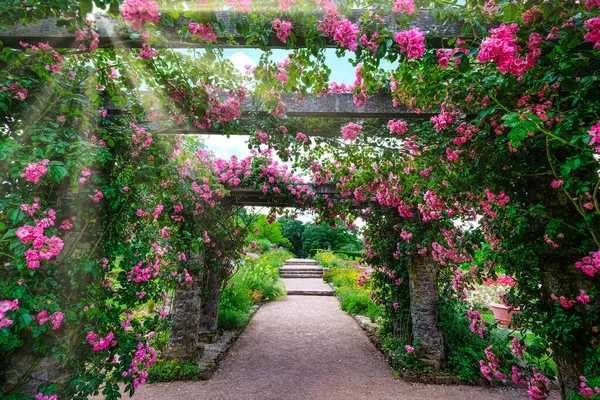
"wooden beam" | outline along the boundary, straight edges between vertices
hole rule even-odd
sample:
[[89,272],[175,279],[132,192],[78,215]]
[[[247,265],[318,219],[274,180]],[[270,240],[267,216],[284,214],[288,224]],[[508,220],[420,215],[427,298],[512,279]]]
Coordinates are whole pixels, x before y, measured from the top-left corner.
[[[229,195],[223,200],[228,204],[233,204],[241,206],[272,207],[283,207],[287,208],[302,207],[302,205],[291,201],[285,201],[271,195],[266,195],[260,190],[252,188],[237,187],[225,188],[229,191]],[[323,185],[306,184],[309,188],[310,191],[320,195],[327,195],[333,199],[341,199],[340,193],[338,191],[335,184],[321,184]],[[301,184],[296,186],[302,186]]]
[[[418,113],[405,106],[394,107],[390,95],[378,94],[369,98],[364,106],[358,106],[354,104],[352,94],[348,93],[342,94],[331,94],[316,98],[308,98],[303,101],[295,101],[293,95],[287,94],[282,95],[282,100],[287,104],[286,117],[309,118],[342,118],[349,119],[372,118],[379,118],[383,120],[396,119],[428,119],[436,113]],[[147,128],[166,134],[222,134],[219,130],[212,128],[207,130],[196,128],[192,126],[171,127],[166,129],[161,129],[159,124],[148,124]],[[256,105],[248,98],[241,106],[242,113],[256,112]],[[119,114],[127,111],[126,110],[112,106],[107,108],[109,114]]]
[[[39,42],[48,43],[55,48],[75,48],[80,44],[75,41],[74,35],[67,32],[66,27],[58,27],[56,18],[40,20],[37,24],[17,24],[0,33],[0,39],[6,47],[20,48],[19,41],[35,44]],[[117,48],[141,48],[143,42],[131,38],[132,31],[122,23],[125,22],[96,12],[95,16],[97,31],[100,36],[100,47]],[[411,27],[417,27],[430,36],[430,45],[441,46],[446,38],[462,36],[462,22],[456,23],[449,23],[442,21],[435,21],[428,10],[420,9],[417,13],[415,18],[409,23]],[[234,25],[230,22],[233,15],[232,11],[217,11],[215,16],[217,20],[223,21],[227,27],[226,32],[233,35],[233,41],[220,40],[220,45],[224,47],[258,47],[254,44],[248,45],[245,37],[238,34]],[[171,35],[168,39],[170,48],[185,48],[204,47],[203,43],[175,35]],[[383,16],[387,29],[392,31],[400,29],[391,16]],[[286,48],[286,46],[276,38],[271,38],[267,45],[274,48]],[[354,10],[348,19],[355,21],[367,10]],[[177,25],[181,27],[187,24],[191,21],[181,16]],[[297,38],[296,47],[305,47],[306,43],[303,38]],[[328,41],[327,47],[336,47],[336,42]],[[292,21],[295,26],[300,23]]]

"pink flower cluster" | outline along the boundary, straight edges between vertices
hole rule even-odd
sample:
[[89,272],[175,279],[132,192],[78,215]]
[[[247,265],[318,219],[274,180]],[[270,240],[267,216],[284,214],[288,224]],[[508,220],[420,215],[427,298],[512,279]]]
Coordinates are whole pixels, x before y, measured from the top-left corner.
[[24,254],[26,258],[27,267],[31,269],[35,269],[40,267],[40,259],[48,260],[56,256],[61,252],[64,245],[63,241],[56,236],[48,237],[44,235],[44,229],[54,225],[54,221],[56,218],[54,209],[44,213],[49,216],[40,220],[36,220],[36,226],[22,226],[18,228],[15,234],[25,244],[32,242],[33,248],[26,250]]
[[535,32],[530,35],[528,47],[530,51],[524,60],[519,54],[521,47],[516,44],[517,38],[515,36],[518,30],[517,24],[512,24],[508,27],[503,23],[497,28],[491,28],[490,31],[493,34],[482,41],[477,59],[481,62],[492,61],[496,64],[500,72],[505,73],[510,73],[516,75],[521,75],[529,69],[534,66],[541,53],[540,47],[543,39],[541,35]]
[[23,101],[27,98],[28,94],[28,89],[23,88],[19,88],[19,83],[17,82],[12,82],[7,88],[6,86],[2,87],[2,91],[7,91],[11,90],[13,93],[13,98],[18,100]]
[[587,379],[583,376],[579,376],[580,384],[580,390],[579,388],[580,393],[589,398],[590,397],[594,396],[594,394],[600,394],[600,387],[597,387],[597,386],[593,389],[589,387],[587,383]]
[[[155,50],[150,47],[147,43],[143,43],[142,46],[142,50],[140,50],[139,54],[142,59],[150,59],[158,55],[158,51]],[[107,112],[104,110],[103,110],[103,111]]]
[[359,28],[357,24],[353,23],[347,19],[343,19],[336,23],[335,30],[333,38],[338,41],[341,47],[347,47],[349,50],[354,51],[358,48],[357,40],[358,38]]
[[45,395],[41,392],[40,392],[35,395],[35,400],[58,400],[58,396],[56,395]]
[[298,141],[303,141],[304,143],[308,143],[309,139],[308,138],[304,133],[300,132],[296,135],[295,140]]
[[225,0],[225,3],[230,6],[233,6],[238,12],[245,13],[249,13],[251,10],[251,0]]
[[268,139],[268,134],[267,134],[263,132],[255,132],[254,136],[255,135],[260,140],[261,144],[263,144],[267,143]]
[[[88,27],[84,29],[76,28],[75,35],[76,41],[80,41],[83,42],[87,40],[91,40],[89,47],[89,51],[94,51],[98,48],[99,44],[99,34],[94,30]],[[78,50],[85,51],[87,46],[83,43],[78,46]]]
[[292,4],[295,3],[296,0],[280,0],[280,10],[284,12],[288,11],[291,7]]
[[389,120],[387,126],[387,127],[392,134],[402,135],[408,132],[408,128],[406,122],[405,122],[401,120],[396,121],[392,120]]
[[453,121],[453,118],[454,114],[450,112],[444,111],[441,112],[441,113],[437,115],[430,118],[430,120],[434,125],[436,132],[439,132],[445,128],[452,125]]
[[292,24],[291,22],[281,21],[279,18],[275,19],[273,25],[273,29],[276,33],[277,38],[283,43],[287,43],[287,38],[290,34],[291,32]]
[[435,52],[439,60],[439,64],[441,68],[447,68],[450,60],[453,59],[456,66],[460,66],[460,58],[455,57],[456,54],[462,52],[467,55],[469,54],[469,50],[466,48],[456,48],[452,49],[447,50],[443,49],[439,49]]
[[148,148],[151,144],[153,140],[151,133],[150,133],[143,128],[136,126],[132,121],[130,124],[131,128],[135,129],[135,131],[132,135],[132,139],[134,144],[138,145],[137,150],[131,154],[132,158],[138,157],[140,155],[144,148]]
[[[600,16],[584,21],[584,25],[591,30],[584,37],[584,39],[590,41],[594,43],[593,48],[596,49],[600,49]],[[586,4],[587,6],[587,1]]]
[[555,294],[551,294],[551,299],[560,303],[560,304],[564,309],[568,309],[572,307],[576,304],[576,300],[570,300],[561,295],[559,299]]
[[52,329],[57,330],[61,326],[64,316],[64,312],[55,312],[49,316],[47,310],[43,310],[37,314],[34,318],[38,320],[39,325],[43,325],[48,322],[52,322]]
[[595,125],[589,130],[587,132],[592,138],[590,142],[589,143],[590,146],[596,145],[596,152],[600,153],[600,122],[599,122]]
[[105,349],[109,346],[117,344],[113,342],[114,334],[115,333],[111,332],[105,337],[100,337],[92,331],[89,331],[86,336],[87,341],[92,347],[93,351],[97,352]]
[[147,21],[159,22],[159,14],[158,5],[154,2],[150,0],[126,0],[120,9],[122,15],[125,21],[130,22],[134,31],[140,31],[144,23]]
[[499,360],[491,350],[492,346],[488,346],[484,351],[488,361],[487,364],[484,360],[480,360],[480,371],[488,381],[492,381],[494,376],[500,380],[504,380],[508,377],[498,369],[500,362]]
[[100,202],[104,197],[104,194],[99,190],[95,189],[94,191],[94,195],[88,195],[91,200],[96,203]]
[[[140,385],[145,383],[148,375],[148,372],[144,370],[140,370],[140,366],[147,368],[154,364],[156,356],[156,350],[147,342],[139,342],[135,353],[128,370],[122,373],[122,376],[133,376],[133,383],[134,389],[137,389]],[[150,339],[154,336],[154,332],[150,332],[146,337]]]
[[396,0],[393,5],[392,8],[392,12],[406,14],[410,16],[414,13],[415,9],[414,1],[412,0]]
[[49,163],[49,159],[46,159],[36,163],[29,163],[25,168],[24,173],[19,176],[24,178],[28,181],[37,184],[40,178],[48,172],[47,167]]
[[342,136],[344,140],[352,141],[356,139],[362,132],[362,125],[351,122],[350,123],[343,127],[341,129]]
[[587,293],[582,289],[580,289],[580,293],[576,298],[580,303],[585,304],[591,302],[591,299]]
[[39,210],[39,205],[40,199],[36,197],[31,205],[27,204],[20,204],[20,209],[26,212],[31,216],[35,215],[36,210]]
[[213,26],[209,23],[204,24],[200,23],[189,23],[188,29],[191,34],[196,37],[201,37],[206,43],[211,42],[217,40],[217,37],[213,31]]
[[600,271],[600,250],[596,252],[591,252],[589,256],[584,257],[581,261],[577,261],[574,266],[579,269],[586,274],[592,277],[598,272]]
[[407,59],[411,59],[421,57],[425,52],[425,47],[424,43],[425,37],[424,33],[417,28],[412,29],[407,31],[402,31],[394,33],[394,38],[395,42],[399,44],[401,53],[407,53]]
[[488,278],[487,280],[483,282],[484,285],[489,286],[493,285],[504,286],[514,286],[516,285],[516,281],[511,277],[507,276],[500,276],[495,280],[492,278]]
[[528,394],[532,400],[544,400],[548,398],[549,394],[548,388],[547,386],[549,382],[547,378],[542,374],[537,372],[535,368],[532,368],[533,376],[528,383]]
[[408,354],[409,354],[413,353],[415,349],[411,346],[410,345],[406,345],[405,348]]
[[14,311],[19,309],[18,304],[18,299],[11,300],[6,300],[0,301],[0,329],[2,329],[13,324],[13,320],[6,317],[5,314],[10,311]]
[[478,311],[470,311],[470,309],[467,313],[467,317],[471,320],[470,329],[473,333],[477,332],[480,337],[483,337],[483,330],[486,326],[485,322],[482,318]]
[[513,354],[515,354],[518,358],[522,358],[525,350],[526,350],[526,344],[521,344],[516,336],[512,338],[512,344],[509,345],[509,348]]

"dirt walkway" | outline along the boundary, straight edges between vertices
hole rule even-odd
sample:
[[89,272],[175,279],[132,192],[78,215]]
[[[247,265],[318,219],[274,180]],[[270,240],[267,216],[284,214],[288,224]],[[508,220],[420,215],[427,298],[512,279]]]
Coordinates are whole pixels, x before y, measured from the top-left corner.
[[488,400],[529,399],[524,390],[488,389],[464,386],[412,385],[393,378],[392,371],[381,354],[372,345],[352,318],[339,309],[339,301],[334,297],[308,296],[288,296],[285,300],[267,303],[261,307],[243,334],[220,365],[220,369],[210,381],[192,382],[177,382],[142,386],[136,395],[135,399],[164,400],[334,400],[383,400],[387,399],[404,400],[451,400],[479,399]]

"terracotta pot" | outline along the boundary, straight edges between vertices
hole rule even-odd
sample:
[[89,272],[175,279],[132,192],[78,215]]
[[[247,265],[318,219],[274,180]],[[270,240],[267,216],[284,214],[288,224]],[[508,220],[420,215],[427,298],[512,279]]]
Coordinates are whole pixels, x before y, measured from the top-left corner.
[[503,304],[495,303],[491,303],[490,306],[493,312],[495,319],[499,322],[499,326],[503,328],[508,327],[512,320],[514,314],[521,314],[521,311],[518,309],[514,309],[510,310]]

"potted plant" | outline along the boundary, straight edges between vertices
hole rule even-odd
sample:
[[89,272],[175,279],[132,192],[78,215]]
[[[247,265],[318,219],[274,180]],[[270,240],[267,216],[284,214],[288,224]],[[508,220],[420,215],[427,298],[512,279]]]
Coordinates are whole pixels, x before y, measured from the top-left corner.
[[514,314],[521,314],[521,311],[517,308],[510,308],[501,303],[496,303],[494,302],[489,305],[493,313],[495,318],[498,322],[500,327],[505,328],[509,326],[512,321]]

